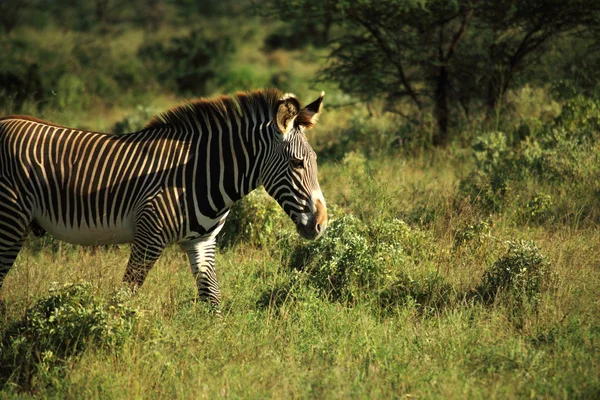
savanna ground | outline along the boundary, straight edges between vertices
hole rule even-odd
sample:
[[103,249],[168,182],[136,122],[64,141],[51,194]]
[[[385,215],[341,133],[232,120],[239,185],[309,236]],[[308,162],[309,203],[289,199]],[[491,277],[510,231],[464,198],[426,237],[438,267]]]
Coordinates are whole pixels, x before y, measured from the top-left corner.
[[[135,298],[120,289],[129,251],[128,246],[88,249],[30,235],[0,294],[4,306],[0,315],[0,398],[216,398],[338,398],[407,397],[430,398],[599,398],[600,390],[600,102],[582,95],[554,101],[548,88],[526,86],[509,94],[512,107],[493,121],[481,119],[456,127],[455,140],[443,149],[427,146],[428,124],[414,127],[401,118],[373,111],[373,105],[330,106],[354,102],[329,84],[310,84],[324,54],[320,48],[256,50],[249,43],[262,43],[272,26],[253,20],[240,25],[243,34],[227,56],[228,68],[207,77],[199,91],[207,95],[274,85],[296,93],[305,104],[325,88],[325,112],[308,138],[319,155],[319,177],[331,213],[327,235],[312,243],[297,238],[292,224],[274,202],[259,190],[234,208],[220,240],[216,265],[223,298],[222,319],[215,317],[205,305],[195,302],[195,287],[186,256],[175,246],[167,249]],[[32,56],[50,71],[35,81],[41,91],[52,72],[67,67],[70,73],[57,78],[59,92],[42,99],[13,97],[3,103],[2,114],[28,113],[63,124],[115,132],[139,129],[150,116],[182,101],[176,86],[189,83],[171,78],[171,88],[147,77],[165,74],[160,65],[148,66],[148,54],[175,54],[181,42],[168,42],[174,37],[188,37],[186,27],[163,29],[153,36],[133,27],[118,29],[100,41],[96,32],[75,33],[49,25],[42,29],[18,28],[0,39],[14,59],[23,63]],[[72,62],[66,67],[49,54],[59,54]],[[105,54],[95,65],[88,54]],[[210,26],[215,29],[227,25],[217,19]],[[119,97],[120,87],[134,87]],[[156,43],[172,43],[167,50]]]

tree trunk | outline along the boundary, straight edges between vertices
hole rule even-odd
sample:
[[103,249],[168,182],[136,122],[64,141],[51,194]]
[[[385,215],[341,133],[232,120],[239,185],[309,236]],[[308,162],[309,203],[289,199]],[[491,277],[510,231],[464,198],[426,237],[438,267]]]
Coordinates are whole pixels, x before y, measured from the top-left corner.
[[435,94],[435,114],[437,121],[438,130],[433,138],[433,146],[443,146],[447,144],[449,135],[448,132],[449,110],[448,103],[448,68],[444,65],[439,68],[439,72],[437,79]]
[[486,99],[486,121],[489,122],[493,121],[497,117],[498,108],[502,106],[503,100],[506,92],[510,86],[512,78],[512,74],[502,72],[501,70],[497,72],[493,73],[488,82],[488,87]]

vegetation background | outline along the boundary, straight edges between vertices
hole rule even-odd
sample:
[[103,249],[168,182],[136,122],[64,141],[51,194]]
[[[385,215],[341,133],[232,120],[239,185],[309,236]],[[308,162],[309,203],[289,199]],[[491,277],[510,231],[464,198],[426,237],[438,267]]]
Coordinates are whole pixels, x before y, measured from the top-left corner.
[[3,0],[0,9],[0,114],[29,114],[65,125],[112,133],[141,129],[151,116],[187,99],[271,86],[296,94],[305,104],[326,90],[325,109],[318,126],[307,134],[319,157],[320,179],[332,219],[326,235],[315,243],[299,240],[285,214],[260,189],[235,206],[218,244],[217,269],[223,293],[223,319],[216,319],[204,305],[195,302],[195,286],[184,255],[175,247],[167,249],[137,297],[130,298],[119,289],[128,254],[127,246],[87,249],[44,238],[29,238],[0,294],[0,398],[189,398],[193,397],[278,398],[416,397],[427,398],[600,398],[600,115],[600,3],[590,0],[412,0],[310,1],[158,0]]

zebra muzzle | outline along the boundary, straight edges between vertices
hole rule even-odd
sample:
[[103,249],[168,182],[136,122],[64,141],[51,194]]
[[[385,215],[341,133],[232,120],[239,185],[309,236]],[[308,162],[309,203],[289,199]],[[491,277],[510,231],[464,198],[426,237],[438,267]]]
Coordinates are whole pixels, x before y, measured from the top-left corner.
[[322,235],[326,228],[328,219],[327,210],[323,203],[319,199],[316,202],[316,213],[309,214],[308,218],[302,218],[297,224],[297,231],[303,238],[308,239],[315,239]]

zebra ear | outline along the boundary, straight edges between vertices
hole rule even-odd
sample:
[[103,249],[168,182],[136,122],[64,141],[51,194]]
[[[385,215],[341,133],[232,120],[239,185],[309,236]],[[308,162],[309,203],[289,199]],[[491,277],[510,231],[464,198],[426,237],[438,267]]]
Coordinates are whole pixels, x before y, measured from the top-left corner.
[[297,99],[291,95],[286,94],[281,101],[278,107],[276,117],[276,121],[277,127],[279,131],[282,135],[286,135],[292,128],[295,120],[298,115],[300,105]]
[[320,112],[322,108],[322,103],[325,92],[323,90],[319,98],[300,110],[299,114],[296,120],[296,124],[300,125],[307,129],[312,128],[316,123]]

